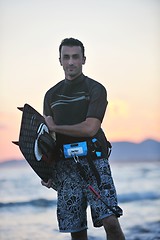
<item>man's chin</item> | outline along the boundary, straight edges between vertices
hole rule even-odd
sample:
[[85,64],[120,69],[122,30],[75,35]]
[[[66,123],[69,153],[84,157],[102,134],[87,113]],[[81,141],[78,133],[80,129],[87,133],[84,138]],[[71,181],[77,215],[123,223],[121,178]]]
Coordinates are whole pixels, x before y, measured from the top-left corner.
[[82,74],[80,73],[73,73],[71,72],[67,75],[71,78],[75,78],[79,76],[80,75]]
[[78,74],[74,71],[70,70],[69,72],[68,70],[68,75],[70,76],[74,76]]

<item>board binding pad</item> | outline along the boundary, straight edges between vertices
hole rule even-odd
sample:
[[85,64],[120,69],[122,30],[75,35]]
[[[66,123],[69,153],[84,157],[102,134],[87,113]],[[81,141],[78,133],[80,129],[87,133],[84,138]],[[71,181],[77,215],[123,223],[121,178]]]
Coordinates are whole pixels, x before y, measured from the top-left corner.
[[[42,180],[46,182],[51,178],[53,177],[53,175],[54,161],[48,161],[48,159],[43,155],[38,147],[38,139],[42,133],[43,135],[44,131],[48,133],[49,133],[48,127],[45,123],[45,121],[44,117],[28,104],[25,104],[23,108],[17,108],[22,111],[22,115],[21,124],[20,128],[19,141],[13,141],[14,144],[18,145],[24,157],[28,163],[35,172]],[[53,188],[56,190],[53,183],[52,189]]]

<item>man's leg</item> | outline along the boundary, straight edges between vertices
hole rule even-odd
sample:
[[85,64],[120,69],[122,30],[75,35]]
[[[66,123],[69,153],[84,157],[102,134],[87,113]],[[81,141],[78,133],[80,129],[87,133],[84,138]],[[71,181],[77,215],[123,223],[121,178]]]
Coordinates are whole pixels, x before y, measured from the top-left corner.
[[125,240],[124,234],[123,233],[118,220],[116,216],[112,215],[108,217],[103,219],[102,222],[103,220],[103,225],[107,235],[107,239],[110,240]]
[[83,231],[71,233],[71,239],[74,240],[88,240],[87,234],[87,230],[83,230]]

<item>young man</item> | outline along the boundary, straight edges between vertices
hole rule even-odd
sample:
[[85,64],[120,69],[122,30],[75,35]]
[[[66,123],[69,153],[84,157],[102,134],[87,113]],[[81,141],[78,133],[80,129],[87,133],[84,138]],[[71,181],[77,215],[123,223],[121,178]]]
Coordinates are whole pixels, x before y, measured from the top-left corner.
[[[107,104],[107,95],[106,90],[103,85],[92,79],[86,76],[82,72],[82,68],[86,60],[84,46],[79,40],[72,38],[66,38],[61,43],[59,49],[59,61],[64,70],[65,78],[46,92],[44,100],[44,114],[46,123],[51,133],[54,132],[56,135],[56,142],[59,153],[58,158],[56,162],[54,176],[46,184],[43,180],[41,184],[49,188],[53,185],[57,190],[58,195],[57,208],[57,215],[60,232],[71,232],[71,240],[87,240],[87,227],[86,208],[89,203],[91,210],[93,223],[95,227],[99,227],[104,226],[108,240],[124,240],[125,238],[123,234],[117,218],[122,215],[122,211],[118,206],[116,192],[111,174],[110,167],[108,161],[108,154],[107,141],[101,128],[101,124],[104,116]],[[96,191],[100,194],[103,201],[95,199],[94,195],[88,188],[89,184],[93,186]],[[87,142],[87,157],[81,153],[79,157],[79,150],[85,151],[82,145]],[[86,174],[87,180],[77,167],[77,160],[80,165]],[[65,152],[65,146],[76,146],[70,149]],[[82,143],[80,149],[75,147]],[[113,207],[116,211],[111,211]]]

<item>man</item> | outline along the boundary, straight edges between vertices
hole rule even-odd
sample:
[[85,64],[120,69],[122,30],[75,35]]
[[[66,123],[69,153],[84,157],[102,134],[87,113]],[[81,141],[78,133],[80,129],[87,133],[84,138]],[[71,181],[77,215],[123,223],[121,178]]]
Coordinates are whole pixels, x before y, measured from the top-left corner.
[[[117,205],[117,201],[116,192],[111,174],[110,167],[108,161],[108,154],[107,141],[101,128],[101,124],[104,116],[107,104],[107,95],[105,87],[96,81],[85,76],[82,71],[82,67],[85,63],[86,59],[84,46],[79,40],[72,38],[66,38],[61,43],[59,47],[59,60],[65,74],[65,79],[60,82],[47,91],[44,100],[44,114],[46,123],[50,131],[56,134],[56,142],[59,153],[56,163],[54,176],[46,184],[43,180],[41,184],[49,188],[54,184],[56,187],[58,195],[57,208],[57,215],[60,232],[71,232],[71,240],[87,240],[87,229],[86,208],[89,203],[91,210],[93,223],[95,227],[104,226],[108,240],[124,240],[125,238],[123,234],[117,218],[116,213],[112,210],[112,206],[117,211],[120,209]],[[100,195],[103,201],[95,199],[92,192],[87,188],[90,183]],[[87,155],[81,153],[79,156],[80,149],[85,152],[81,144],[87,143]],[[77,167],[77,161],[81,167],[84,171],[81,172]],[[72,147],[65,151],[66,146]],[[79,146],[79,143],[81,147],[71,148],[74,146]],[[70,157],[66,155],[70,153]],[[83,175],[85,171],[86,176]],[[123,214],[121,212],[119,216]]]

